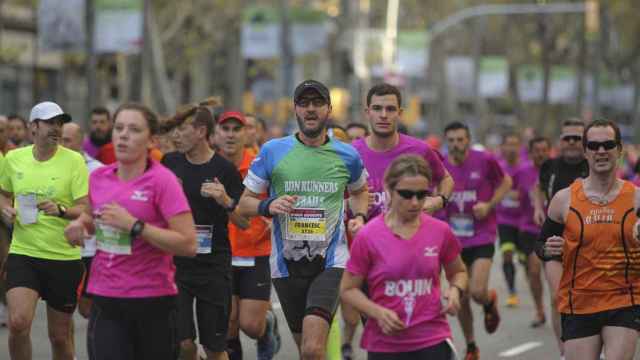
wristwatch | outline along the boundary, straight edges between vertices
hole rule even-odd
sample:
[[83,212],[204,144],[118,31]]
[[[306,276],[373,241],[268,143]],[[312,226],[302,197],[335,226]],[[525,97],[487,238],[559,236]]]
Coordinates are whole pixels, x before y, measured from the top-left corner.
[[449,201],[449,199],[444,195],[440,194],[439,197],[441,197],[443,204],[442,208],[446,208]]
[[237,205],[237,203],[235,199],[231,198],[231,202],[230,205],[225,207],[225,210],[230,213],[234,211]]
[[66,215],[67,211],[67,207],[61,204],[57,204],[58,211],[59,213],[58,217],[62,218]]
[[145,223],[143,221],[139,220],[137,220],[133,225],[130,232],[130,235],[132,239],[137,237],[141,235],[144,229],[145,225]]

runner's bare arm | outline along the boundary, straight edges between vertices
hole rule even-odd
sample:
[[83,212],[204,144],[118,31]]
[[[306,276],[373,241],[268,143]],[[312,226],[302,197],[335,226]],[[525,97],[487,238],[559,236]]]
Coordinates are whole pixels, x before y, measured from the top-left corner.
[[239,215],[246,217],[252,217],[258,215],[258,207],[261,201],[260,194],[251,191],[252,190],[245,189],[241,197],[236,211],[238,211]]
[[495,207],[506,195],[511,189],[513,183],[512,179],[509,175],[505,174],[500,184],[493,194],[492,198],[488,202],[491,209],[495,208]]
[[443,313],[445,312],[453,316],[457,314],[460,308],[460,301],[461,299],[467,291],[468,285],[468,273],[465,265],[460,256],[458,255],[453,261],[443,266],[449,285],[449,287],[445,293],[443,290],[444,296],[448,302],[446,307],[443,309]]
[[550,202],[548,210],[547,215],[550,219],[558,223],[564,224],[569,211],[570,203],[570,190],[568,187],[557,192]]
[[449,199],[453,191],[454,187],[455,184],[453,179],[449,172],[445,168],[445,173],[443,178],[440,182],[437,187],[438,195],[442,195]]
[[[637,216],[640,211],[640,189],[639,187],[635,187],[634,202],[634,211]],[[633,232],[633,238],[637,240],[635,241],[640,241],[640,219],[638,219],[634,225]]]
[[349,204],[353,214],[362,213],[366,214],[368,209],[369,201],[368,185],[365,182],[364,185],[357,190],[353,190],[349,192],[350,198]]
[[540,187],[540,183],[536,181],[536,183],[531,191],[531,196],[534,209],[534,223],[541,227],[546,217],[544,209],[544,205],[545,199],[544,193]]
[[0,214],[3,220],[7,225],[11,225],[14,221],[16,216],[16,211],[13,207],[13,193],[7,192],[3,190],[0,190]]

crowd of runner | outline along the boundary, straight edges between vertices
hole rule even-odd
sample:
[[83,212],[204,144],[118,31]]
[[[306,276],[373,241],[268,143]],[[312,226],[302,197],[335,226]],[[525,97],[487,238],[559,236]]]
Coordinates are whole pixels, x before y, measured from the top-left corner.
[[[8,354],[13,360],[32,359],[31,330],[39,299],[46,302],[48,331],[53,359],[73,360],[76,352],[73,317],[75,311],[88,320],[86,345],[90,360],[129,359],[243,359],[241,333],[255,340],[257,359],[277,359],[285,333],[271,304],[273,287],[301,359],[325,359],[331,323],[342,320],[342,358],[355,359],[353,338],[359,324],[364,326],[361,343],[369,359],[455,359],[448,316],[458,317],[466,345],[464,360],[481,359],[480,334],[475,334],[472,302],[480,306],[485,333],[494,334],[505,319],[500,306],[516,307],[520,304],[517,268],[522,265],[535,308],[528,327],[544,326],[549,313],[561,359],[633,359],[640,328],[640,176],[636,153],[623,145],[619,128],[613,121],[564,120],[558,142],[519,128],[503,134],[498,149],[475,148],[469,126],[461,122],[447,123],[440,138],[419,139],[401,132],[402,94],[390,84],[377,84],[367,92],[363,123],[355,122],[343,128],[331,121],[331,96],[326,86],[312,79],[298,84],[292,98],[298,131],[288,136],[272,136],[263,118],[230,109],[214,114],[211,99],[184,107],[164,120],[143,104],[122,104],[113,114],[103,106],[91,110],[88,133],[53,101],[34,105],[27,120],[19,116],[0,117],[0,325],[8,327]],[[502,305],[496,290],[488,287],[497,242],[508,296]],[[548,284],[550,304],[545,309],[543,273]],[[340,306],[342,319],[333,319]]]

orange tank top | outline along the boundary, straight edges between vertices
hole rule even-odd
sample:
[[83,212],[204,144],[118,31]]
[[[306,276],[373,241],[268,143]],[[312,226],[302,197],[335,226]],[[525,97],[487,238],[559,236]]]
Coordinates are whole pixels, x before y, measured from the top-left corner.
[[[242,230],[230,222],[228,225],[229,239],[231,244],[232,256],[250,257],[265,256],[270,255],[271,249],[271,237],[269,223],[261,216],[255,216],[250,219],[250,224],[249,228]],[[246,177],[251,164],[255,157],[250,149],[244,149],[242,163],[237,167],[243,179]]]
[[633,226],[637,219],[634,209],[635,186],[631,182],[625,181],[619,194],[611,203],[604,205],[596,205],[585,196],[582,180],[577,180],[570,187],[570,209],[565,224],[563,236],[565,240],[563,251],[563,272],[557,294],[558,309],[561,313],[572,314],[588,314],[635,305],[640,301],[640,246],[632,237]]

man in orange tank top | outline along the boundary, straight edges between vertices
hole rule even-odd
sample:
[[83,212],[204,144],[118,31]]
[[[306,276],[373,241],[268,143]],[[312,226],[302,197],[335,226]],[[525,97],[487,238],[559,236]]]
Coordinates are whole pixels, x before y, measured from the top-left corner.
[[640,246],[637,228],[639,224],[637,214],[640,202],[640,192],[632,183],[619,179],[616,174],[616,168],[622,154],[621,132],[615,123],[605,120],[596,120],[586,127],[583,136],[583,144],[590,169],[588,178],[577,180],[568,188],[559,191],[551,201],[548,212],[548,218],[543,227],[542,235],[546,240],[541,251],[544,257],[561,256],[563,271],[557,294],[557,304],[561,317],[565,356],[567,360],[597,359],[602,349],[607,360],[633,360],[640,329]]
[[[230,360],[242,359],[242,350],[239,339],[239,329],[258,342],[258,359],[272,359],[279,349],[280,341],[277,325],[277,318],[270,308],[271,287],[269,258],[271,251],[270,224],[263,216],[257,216],[250,219],[250,226],[246,229],[242,229],[229,222],[229,235],[232,251],[232,287],[233,291],[227,350]],[[236,165],[243,178],[247,175],[250,166],[256,156],[252,148],[247,148],[246,119],[242,113],[235,111],[226,111],[220,115],[216,128],[217,145],[225,157]]]

